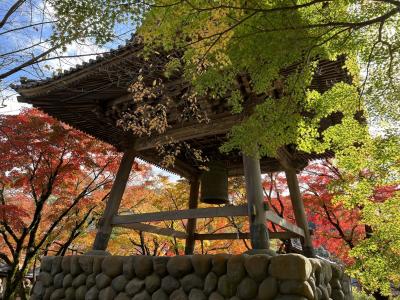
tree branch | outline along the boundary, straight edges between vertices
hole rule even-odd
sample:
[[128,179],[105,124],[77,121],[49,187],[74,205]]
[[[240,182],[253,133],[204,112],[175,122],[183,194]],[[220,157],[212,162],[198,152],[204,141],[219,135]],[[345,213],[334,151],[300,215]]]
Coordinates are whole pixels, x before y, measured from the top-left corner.
[[12,5],[4,16],[2,20],[0,22],[0,28],[1,28],[5,25],[7,21],[18,8],[25,3],[26,0],[18,0]]

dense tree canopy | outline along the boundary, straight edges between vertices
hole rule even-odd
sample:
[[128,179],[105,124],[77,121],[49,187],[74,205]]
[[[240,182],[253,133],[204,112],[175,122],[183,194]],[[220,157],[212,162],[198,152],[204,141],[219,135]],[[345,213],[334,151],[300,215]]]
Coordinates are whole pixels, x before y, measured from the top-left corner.
[[[321,151],[341,142],[333,137],[343,133],[339,127],[352,128],[353,136],[347,134],[346,139],[358,139],[365,134],[353,117],[355,111],[367,108],[370,117],[398,119],[398,58],[398,29],[400,2],[391,0],[382,1],[219,1],[214,2],[161,0],[163,1],[136,2],[122,1],[107,5],[100,1],[89,1],[79,5],[58,1],[53,4],[60,15],[67,16],[58,29],[61,34],[71,28],[71,24],[81,24],[81,15],[86,15],[85,22],[89,23],[98,16],[99,10],[107,17],[99,19],[92,33],[103,35],[111,31],[113,22],[122,16],[129,17],[141,24],[137,34],[143,36],[150,49],[183,50],[183,57],[171,56],[170,69],[183,69],[186,77],[195,87],[193,94],[206,94],[217,97],[229,97],[234,111],[242,110],[251,96],[263,94],[265,100],[248,120],[232,131],[231,139],[224,149],[240,148],[248,152],[248,141],[256,141],[261,146],[259,154],[273,154],[281,144],[297,143],[300,149],[308,151]],[[307,89],[313,73],[318,72],[317,59],[333,59],[344,54],[347,60],[346,68],[352,76],[352,84],[337,84],[327,93],[321,94]],[[338,126],[332,131],[326,132],[323,143],[317,130],[318,120],[335,111],[344,112],[343,126]],[[282,82],[281,70],[295,63],[299,64],[297,70]],[[237,82],[244,78],[250,82],[250,90],[247,94],[239,90]],[[283,95],[278,101],[271,94],[271,90],[279,86]],[[76,15],[66,15],[67,9],[75,11]],[[92,10],[97,12],[91,16]],[[305,110],[312,114],[304,114]]]
[[107,197],[119,159],[113,148],[95,140],[35,110],[27,110],[16,116],[0,116],[0,150],[2,157],[0,168],[0,260],[11,266],[7,279],[7,285],[4,297],[8,300],[21,286],[23,277],[33,265],[34,260],[47,253],[63,255],[72,247],[74,240],[96,220],[103,206],[103,200]]
[[[244,112],[246,119],[231,130],[229,141],[222,146],[221,151],[239,150],[248,154],[276,156],[279,149],[285,145],[293,145],[305,152],[322,153],[329,149],[335,152],[336,158],[332,164],[309,170],[302,181],[313,222],[320,223],[320,245],[332,239],[350,251],[340,258],[352,264],[350,271],[366,288],[388,294],[390,283],[399,282],[399,208],[400,160],[398,123],[400,119],[400,47],[400,1],[394,0],[272,0],[268,1],[252,0],[209,1],[193,0],[116,1],[90,0],[76,1],[52,0],[50,4],[58,21],[50,38],[53,45],[63,45],[90,36],[102,45],[112,37],[117,24],[134,22],[137,26],[137,35],[143,39],[146,48],[142,55],[156,55],[160,52],[169,54],[164,76],[179,72],[192,85],[190,97],[207,96],[214,99],[227,98],[234,113]],[[349,82],[326,82],[329,89],[324,92],[309,89],[313,75],[321,72],[317,62],[326,59],[336,59],[343,56],[346,61],[344,68],[349,75]],[[290,210],[282,210],[281,203],[285,204],[284,191],[267,194],[271,184],[278,184],[280,180],[271,176],[271,183],[265,183],[266,198],[278,212],[290,218]],[[142,253],[157,253],[161,246],[153,240],[153,251],[141,234],[137,237],[127,239]],[[323,131],[319,130],[321,120],[339,111],[342,115],[341,122]],[[383,135],[371,136],[370,129],[360,116],[360,111],[374,130],[378,126],[384,129]],[[283,77],[281,71],[296,64],[293,72]],[[171,250],[179,254],[179,244],[170,240]],[[323,239],[321,228],[328,228],[332,234]],[[161,196],[152,191],[141,189],[155,199]],[[169,190],[179,195],[176,186],[168,186]],[[253,109],[248,106],[256,100],[260,103]],[[145,208],[159,209],[156,202]],[[183,228],[186,224],[166,224]]]

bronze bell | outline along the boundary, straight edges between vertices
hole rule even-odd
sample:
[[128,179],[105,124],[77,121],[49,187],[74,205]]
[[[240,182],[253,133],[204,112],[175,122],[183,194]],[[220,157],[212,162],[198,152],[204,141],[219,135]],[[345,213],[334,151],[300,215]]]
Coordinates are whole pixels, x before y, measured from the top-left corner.
[[204,172],[201,176],[201,194],[200,201],[204,203],[213,204],[225,204],[229,202],[228,197],[228,173],[227,169],[223,163],[219,162],[210,162],[208,166],[209,170]]

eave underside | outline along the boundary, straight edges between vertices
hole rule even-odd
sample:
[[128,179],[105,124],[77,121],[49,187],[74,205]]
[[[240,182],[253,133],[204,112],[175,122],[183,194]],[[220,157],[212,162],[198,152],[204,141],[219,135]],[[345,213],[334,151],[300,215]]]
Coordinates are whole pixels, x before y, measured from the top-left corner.
[[[138,57],[137,53],[141,47],[130,47],[114,55],[85,67],[78,68],[73,72],[61,77],[41,83],[22,85],[16,89],[21,94],[19,101],[28,103],[57,119],[77,129],[114,146],[121,151],[133,145],[138,149],[138,156],[144,160],[159,166],[162,160],[156,146],[171,137],[178,142],[185,141],[195,148],[201,150],[212,159],[217,159],[225,162],[231,176],[242,175],[242,162],[240,153],[234,152],[227,154],[220,154],[219,149],[226,139],[226,134],[233,125],[239,123],[243,116],[238,115],[232,115],[225,101],[211,101],[207,99],[200,101],[201,110],[206,112],[211,122],[206,123],[188,122],[179,119],[176,107],[169,107],[168,117],[170,126],[164,134],[138,137],[116,125],[116,122],[121,115],[132,103],[132,97],[127,91],[128,84],[136,80],[139,74],[145,74],[146,80],[150,81],[154,78],[159,78],[163,76],[162,62],[155,63],[150,67],[148,62]],[[315,76],[311,88],[324,92],[335,83],[341,81],[349,81],[343,67],[343,61],[338,61],[325,61],[321,63],[320,72]],[[164,168],[167,170],[185,177],[188,177],[200,172],[192,158],[184,153],[178,156],[174,166]],[[178,99],[187,88],[187,84],[183,82],[181,78],[173,78],[165,84],[170,97]],[[302,168],[311,160],[332,156],[331,152],[320,155],[302,153],[294,151],[292,157],[298,168]],[[261,161],[262,173],[279,171],[283,169],[281,165],[275,158],[263,157]]]

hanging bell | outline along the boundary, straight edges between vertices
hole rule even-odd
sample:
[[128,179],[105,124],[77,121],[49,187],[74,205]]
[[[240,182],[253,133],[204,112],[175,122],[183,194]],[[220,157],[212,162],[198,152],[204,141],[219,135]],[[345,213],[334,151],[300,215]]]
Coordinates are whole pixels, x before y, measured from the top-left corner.
[[225,204],[229,202],[228,197],[228,173],[227,169],[223,163],[219,162],[210,162],[208,166],[209,170],[204,172],[201,176],[201,194],[200,201],[204,203],[213,204]]

